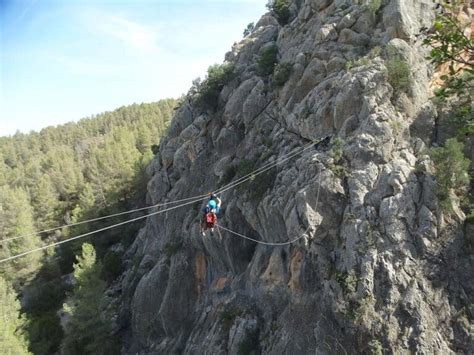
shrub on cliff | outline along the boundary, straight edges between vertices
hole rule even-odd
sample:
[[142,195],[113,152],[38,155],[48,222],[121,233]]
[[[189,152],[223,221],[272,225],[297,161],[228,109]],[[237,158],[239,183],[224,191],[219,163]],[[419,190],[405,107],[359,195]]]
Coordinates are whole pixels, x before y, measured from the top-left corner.
[[284,0],[270,0],[266,6],[274,15],[277,19],[280,25],[284,26],[285,25],[289,22],[291,13],[290,14],[289,6],[288,2]]
[[222,64],[217,64],[213,65],[208,68],[207,78],[201,83],[197,89],[197,94],[196,103],[200,108],[216,110],[217,108],[219,95],[223,87],[233,79],[234,75],[234,63],[224,63]]
[[409,65],[402,59],[398,57],[389,59],[386,64],[388,75],[388,80],[390,84],[393,88],[395,92],[403,92],[408,93],[410,88],[411,78],[411,73]]
[[291,63],[285,62],[277,65],[275,69],[274,76],[273,78],[276,85],[279,86],[283,86],[289,78],[291,74],[293,69],[293,65]]
[[455,138],[450,138],[445,143],[444,147],[439,147],[431,149],[431,157],[435,166],[435,174],[437,185],[437,193],[441,209],[447,212],[452,212],[452,194],[454,193],[459,196],[467,190],[469,182],[468,168],[470,163],[469,159],[465,158],[463,154],[463,149],[464,145]]
[[258,74],[262,76],[266,76],[272,74],[275,69],[276,64],[278,60],[277,58],[278,54],[278,47],[274,44],[267,47],[262,50],[259,57],[257,61],[257,70]]

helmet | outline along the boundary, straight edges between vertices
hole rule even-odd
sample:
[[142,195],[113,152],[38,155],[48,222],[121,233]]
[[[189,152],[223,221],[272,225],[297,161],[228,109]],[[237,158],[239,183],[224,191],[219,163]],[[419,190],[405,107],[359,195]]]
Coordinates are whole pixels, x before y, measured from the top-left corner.
[[217,206],[216,202],[214,200],[210,200],[208,203],[209,207],[213,209],[215,209]]

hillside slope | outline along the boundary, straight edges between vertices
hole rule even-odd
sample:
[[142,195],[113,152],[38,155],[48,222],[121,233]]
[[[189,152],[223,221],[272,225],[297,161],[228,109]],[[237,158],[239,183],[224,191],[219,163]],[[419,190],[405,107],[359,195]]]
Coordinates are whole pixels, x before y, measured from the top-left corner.
[[[358,4],[342,0],[306,0],[292,4],[287,25],[282,15],[265,14],[250,35],[225,55],[235,74],[227,76],[218,89],[218,101],[210,107],[202,99],[202,91],[209,88],[210,81],[192,89],[178,111],[149,169],[153,176],[147,187],[150,203],[166,202],[198,195],[211,191],[311,141],[331,136],[330,150],[317,145],[260,176],[222,194],[224,209],[219,219],[223,227],[266,242],[284,242],[305,235],[292,245],[274,247],[255,243],[222,230],[220,235],[201,237],[198,224],[202,202],[150,217],[126,255],[127,270],[109,294],[119,309],[116,330],[125,340],[123,351],[128,354],[171,353],[247,353],[253,349],[267,354],[302,353],[454,353],[474,353],[472,334],[473,259],[464,246],[462,211],[449,225],[444,222],[438,208],[426,147],[432,143],[436,112],[429,100],[428,85],[432,71],[417,35],[421,27],[429,27],[435,13],[431,0],[396,0]],[[276,70],[272,67],[276,47],[278,51]]]
[[[145,170],[153,155],[152,150],[168,127],[177,102],[173,99],[166,99],[158,102],[126,106],[85,119],[27,134],[18,133],[10,137],[0,137],[0,259],[5,259],[24,252],[96,230],[121,221],[120,212],[145,205],[147,175]],[[84,238],[62,244],[55,249],[49,247],[44,254],[36,252],[0,265],[0,277],[13,285],[21,301],[21,312],[28,320],[24,322],[17,321],[16,306],[9,303],[11,292],[7,289],[3,289],[7,307],[5,326],[13,334],[18,324],[27,324],[16,334],[26,333],[30,352],[37,355],[57,353],[63,338],[63,332],[58,315],[70,290],[69,277]],[[109,265],[114,256],[120,260],[120,250],[129,246],[141,224],[137,224],[118,229],[88,237],[97,250],[98,259]],[[15,349],[10,351],[0,335],[0,354],[18,354]],[[104,279],[113,279],[112,273],[104,274]],[[115,217],[104,219],[100,217],[117,213]],[[92,222],[81,224],[91,218],[100,218]],[[72,223],[68,228],[57,227]]]

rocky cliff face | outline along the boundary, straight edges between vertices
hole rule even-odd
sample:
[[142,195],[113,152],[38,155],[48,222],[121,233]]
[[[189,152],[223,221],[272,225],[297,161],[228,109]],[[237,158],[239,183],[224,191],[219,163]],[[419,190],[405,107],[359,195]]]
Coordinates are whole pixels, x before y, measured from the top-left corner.
[[[472,274],[473,258],[466,250],[462,225],[455,221],[446,224],[439,214],[426,146],[431,144],[436,113],[429,99],[428,86],[432,70],[424,57],[426,53],[416,35],[423,26],[429,27],[435,13],[431,0],[383,0],[379,9],[377,1],[307,0],[292,4],[290,22],[282,27],[271,13],[263,16],[252,33],[227,54],[225,59],[235,65],[235,77],[221,89],[217,110],[206,111],[194,106],[191,93],[181,105],[150,169],[149,198],[151,203],[171,201],[213,191],[233,177],[257,168],[313,140],[332,135],[332,149],[314,147],[249,182],[221,194],[224,208],[219,221],[225,227],[261,241],[284,242],[304,233],[304,237],[293,244],[279,247],[257,244],[222,231],[220,235],[201,237],[198,224],[202,202],[150,218],[127,253],[127,269],[116,289],[121,291],[121,311],[119,319],[126,342],[123,349],[126,354],[177,353],[246,353],[252,349],[270,354],[301,353],[474,353],[472,330],[474,284]],[[259,76],[257,69],[258,56],[271,45],[277,45],[279,62],[292,64],[289,80],[279,87],[272,76]],[[396,87],[387,66],[394,56],[408,64],[411,71],[407,88]]]

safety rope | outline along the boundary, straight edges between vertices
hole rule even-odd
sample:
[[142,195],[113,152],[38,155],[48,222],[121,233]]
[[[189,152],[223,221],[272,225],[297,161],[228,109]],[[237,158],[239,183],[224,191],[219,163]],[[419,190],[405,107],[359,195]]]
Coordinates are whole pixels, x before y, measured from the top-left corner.
[[[105,219],[141,211],[154,208],[167,206],[186,201],[194,200],[198,198],[203,200],[207,198],[209,194],[204,194],[192,197],[160,203],[154,205],[126,211],[109,215],[72,223],[66,224],[60,226],[39,231],[25,235],[2,239],[0,241],[2,243],[33,236],[44,233],[54,231],[59,229],[72,227]],[[216,191],[216,194],[221,194],[226,191],[245,182],[262,173],[269,170],[274,167],[301,153],[307,149],[323,141],[324,139],[318,141],[314,141],[283,155],[274,162],[269,163],[242,177],[224,186]]]
[[304,152],[304,151],[321,142],[321,140],[306,144],[304,147],[298,149],[295,153],[290,152],[277,159],[276,162],[269,163],[252,172],[247,174],[240,178],[217,190],[215,194],[221,194],[226,191],[235,187],[247,181],[252,179],[256,176],[263,173],[284,162]]
[[[296,238],[292,240],[285,242],[268,242],[259,240],[252,238],[231,230],[222,226],[218,224],[216,224],[217,229],[220,237],[222,240],[222,234],[221,236],[220,229],[221,229],[245,239],[255,242],[259,244],[267,245],[272,246],[282,246],[291,244],[297,241],[303,237],[307,232],[309,230],[310,226],[309,225],[305,232]],[[318,186],[315,209],[317,206],[319,201],[321,173],[321,168],[319,168],[318,181]]]
[[[30,254],[34,252],[43,250],[71,241],[107,230],[155,215],[159,214],[207,199],[207,195],[201,195],[193,200],[182,204],[148,214],[147,215],[138,217],[122,222],[96,230],[57,242],[28,251],[17,254],[0,260],[0,263],[6,262]],[[256,173],[249,174],[239,179],[235,182],[229,184],[217,191],[220,194],[248,180],[252,179],[257,175],[262,173],[271,168],[280,164],[298,154],[322,141],[322,140],[311,143],[302,148],[300,152],[291,155],[282,160],[278,159],[274,163],[268,164],[268,167],[262,170],[265,166],[255,170]],[[319,198],[319,188],[318,186],[317,202]],[[189,198],[176,201],[182,201],[192,199],[190,198]],[[277,244],[273,243],[268,245],[284,245],[282,244]],[[282,155],[282,157],[286,156],[292,152]],[[253,240],[254,239],[240,235],[243,237]],[[236,233],[229,230],[228,231],[235,234]],[[163,203],[161,205],[165,205],[168,203]],[[304,234],[298,238],[299,240]],[[246,179],[239,181],[242,178]],[[203,198],[200,196],[206,196]],[[155,205],[150,207],[156,207]],[[226,230],[226,228],[220,227]],[[286,244],[290,244],[287,241]],[[295,240],[290,242],[293,243]],[[262,244],[265,243],[260,241]],[[255,240],[253,241],[260,242]]]
[[302,234],[296,238],[290,241],[286,242],[267,242],[258,240],[244,235],[231,230],[221,226],[221,225],[216,224],[216,226],[219,232],[219,234],[222,240],[222,237],[219,230],[220,228],[228,232],[238,236],[245,239],[255,242],[259,244],[267,245],[272,246],[282,246],[291,244],[302,238],[306,233],[309,229],[311,227],[308,227],[306,231]]

